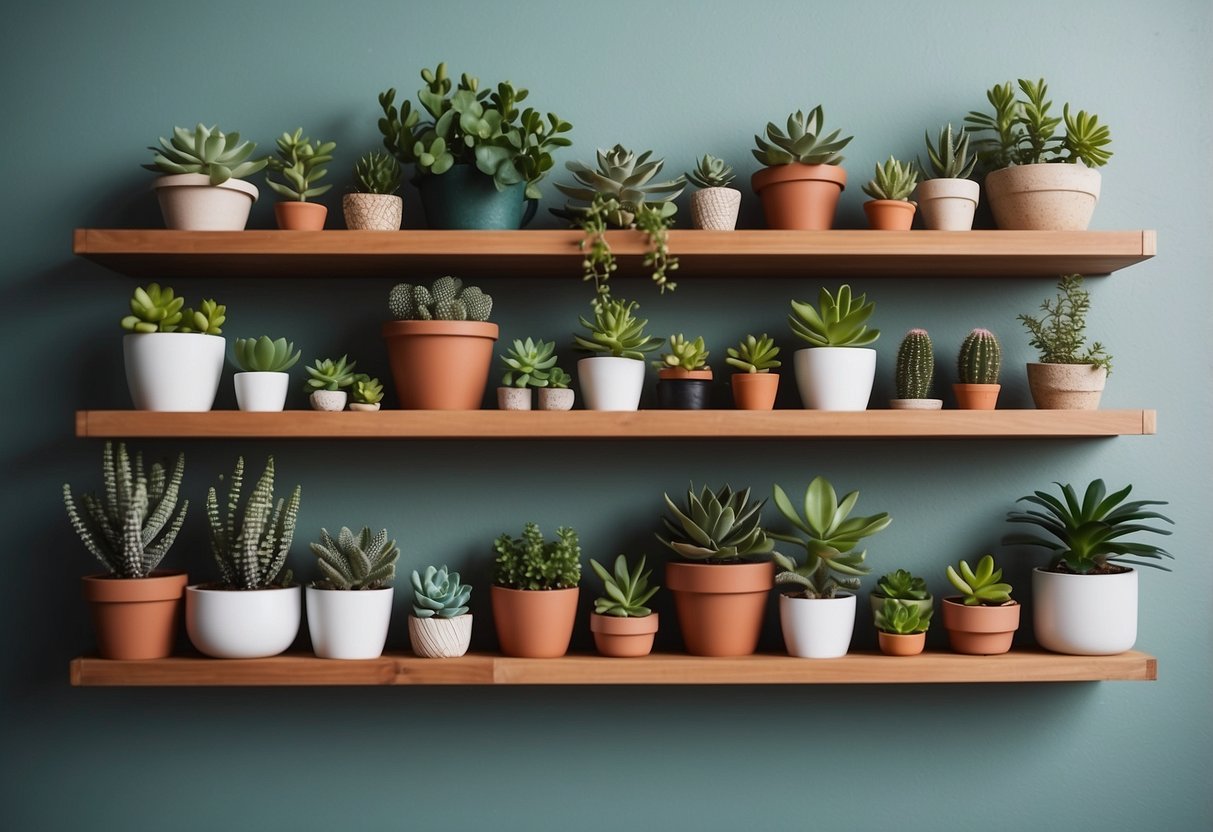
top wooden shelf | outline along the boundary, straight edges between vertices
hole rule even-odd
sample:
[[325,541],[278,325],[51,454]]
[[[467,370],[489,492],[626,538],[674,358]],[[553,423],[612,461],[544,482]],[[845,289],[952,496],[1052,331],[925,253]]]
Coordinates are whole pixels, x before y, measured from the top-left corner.
[[[564,230],[508,231],[290,231],[190,232],[159,230],[75,229],[73,253],[123,274],[138,278],[172,279],[182,277],[392,277],[458,272],[461,276],[567,277],[580,275],[580,232]],[[872,277],[1055,277],[1061,273],[1108,274],[1155,256],[1157,235],[1151,230],[1066,232],[1008,231],[971,231],[967,232],[838,230],[818,232],[750,230],[728,232],[675,230],[669,234],[669,250],[681,259],[680,278],[745,276],[806,277],[817,274],[837,278]],[[617,231],[606,234],[624,275],[640,275],[645,243],[640,231]]]

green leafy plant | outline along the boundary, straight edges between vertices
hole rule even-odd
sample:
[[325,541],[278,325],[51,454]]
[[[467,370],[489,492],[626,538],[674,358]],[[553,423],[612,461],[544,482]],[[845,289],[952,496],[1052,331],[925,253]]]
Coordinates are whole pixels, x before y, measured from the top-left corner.
[[630,569],[625,556],[621,554],[614,561],[613,574],[594,559],[589,560],[591,567],[603,582],[605,595],[595,599],[595,613],[617,617],[643,617],[651,614],[651,609],[645,605],[660,588],[647,585],[652,571],[645,571],[646,560],[643,555],[634,569]]
[[930,397],[934,371],[934,360],[932,343],[926,329],[916,328],[908,331],[899,346],[896,361],[895,377],[896,397],[900,399],[926,399]]
[[[291,571],[283,568],[292,543],[301,496],[301,487],[296,485],[287,499],[274,499],[274,461],[272,455],[267,461],[265,469],[244,504],[239,525],[237,520],[244,480],[244,459],[239,457],[228,483],[225,515],[221,515],[216,487],[209,488],[206,500],[206,510],[210,535],[210,548],[221,573],[221,583],[228,588],[250,590],[289,585],[293,577]],[[220,487],[225,478],[220,474]]]
[[382,383],[379,379],[364,373],[358,373],[353,376],[353,381],[350,391],[350,400],[355,403],[373,405],[381,402],[384,395]]
[[734,179],[733,168],[721,159],[706,153],[697,163],[696,168],[686,173],[685,178],[690,182],[700,188],[722,188],[729,187]]
[[394,286],[389,295],[389,311],[396,320],[487,321],[491,314],[494,299],[476,286],[464,286],[460,278],[445,276],[434,281],[430,287],[401,283]]
[[692,483],[687,492],[685,505],[679,508],[666,493],[664,497],[670,515],[662,518],[668,537],[656,536],[661,542],[683,558],[711,563],[729,563],[766,556],[773,552],[774,543],[761,525],[761,512],[766,500],[750,503],[750,488],[735,492],[727,484],[715,493],[705,485],[697,496]]
[[804,535],[769,533],[773,539],[803,546],[806,551],[806,562],[799,566],[790,558],[778,553],[773,554],[776,565],[783,570],[776,575],[776,582],[796,585],[807,598],[833,598],[840,589],[853,591],[858,589],[860,577],[869,574],[870,568],[864,565],[866,551],[854,551],[860,541],[885,529],[892,521],[887,513],[865,516],[849,517],[859,496],[858,491],[847,493],[840,502],[833,487],[824,477],[818,476],[811,481],[804,496],[802,517],[779,484],[774,486],[774,497],[776,505],[785,518]]
[[257,338],[235,339],[233,352],[237,365],[245,372],[285,372],[296,364],[301,356],[301,351],[295,349],[294,344],[281,337],[273,340],[263,334]]
[[772,121],[766,127],[766,140],[755,134],[756,149],[752,150],[754,157],[764,166],[774,166],[794,163],[839,165],[844,159],[840,152],[854,137],[839,138],[840,129],[822,138],[824,118],[822,105],[818,105],[810,111],[807,117],[801,110],[789,115],[786,124],[786,132],[779,129]]
[[577,587],[581,574],[580,549],[577,533],[570,527],[558,527],[555,540],[546,542],[536,523],[526,523],[520,537],[516,538],[504,533],[494,541],[495,559],[494,584],[507,588],[526,590],[547,590]]
[[932,143],[929,133],[923,133],[930,165],[929,169],[919,161],[919,167],[926,178],[968,179],[972,174],[978,158],[969,152],[970,134],[964,130],[954,134],[953,127],[950,123],[941,128],[937,143]]
[[1040,363],[1067,364],[1087,364],[1104,368],[1110,375],[1112,358],[1098,340],[1087,346],[1085,337],[1086,317],[1090,307],[1090,295],[1082,286],[1082,276],[1077,274],[1061,276],[1058,285],[1059,293],[1053,300],[1045,299],[1040,308],[1044,314],[1039,318],[1022,314],[1016,317],[1030,334],[1029,345],[1038,352]]
[[606,353],[612,356],[643,360],[644,354],[660,348],[664,339],[651,337],[644,332],[649,320],[635,317],[632,311],[640,307],[636,302],[619,299],[612,299],[595,305],[593,322],[583,316],[579,317],[581,325],[588,330],[589,336],[573,335],[578,348],[591,353]]
[[414,597],[413,610],[414,615],[419,618],[453,618],[467,613],[472,587],[461,582],[460,572],[448,570],[446,566],[439,567],[427,566],[423,574],[414,570],[412,574],[412,584]]
[[309,544],[325,577],[314,584],[318,589],[339,590],[374,590],[386,588],[394,578],[399,551],[394,540],[388,540],[386,529],[373,535],[369,527],[364,527],[356,537],[349,528],[343,526],[335,539],[322,527],[320,541]]
[[874,312],[875,304],[866,301],[866,293],[853,298],[849,285],[843,284],[835,297],[824,287],[820,289],[818,307],[814,308],[809,302],[791,301],[792,313],[787,317],[793,333],[813,346],[848,347],[867,347],[879,338],[879,330],[867,328],[866,322]]
[[962,384],[998,384],[1001,362],[1001,352],[1000,345],[995,335],[987,329],[977,328],[970,331],[962,343],[958,356],[958,377]]
[[924,579],[904,569],[899,569],[881,576],[878,580],[874,593],[877,597],[898,600],[926,600],[930,595]]
[[187,307],[182,312],[182,320],[178,325],[176,331],[182,333],[194,333],[214,335],[218,335],[222,333],[221,325],[226,321],[226,306],[219,304],[213,299],[208,299],[201,302],[198,311]]
[[877,609],[874,616],[876,628],[882,632],[899,635],[908,635],[926,632],[929,628],[933,613],[933,609],[900,604],[896,600],[887,599],[882,606]]
[[659,359],[652,362],[653,366],[659,369],[671,369],[676,368],[690,371],[709,369],[706,363],[710,353],[706,348],[702,336],[697,337],[692,341],[687,339],[681,334],[673,334],[667,341],[667,351]]
[[370,194],[389,195],[394,194],[400,189],[401,169],[395,158],[380,150],[363,155],[354,166],[355,192]]
[[197,312],[192,308],[184,308],[184,298],[175,296],[172,287],[162,287],[157,283],[152,283],[145,287],[136,287],[129,303],[130,313],[121,319],[121,328],[134,333],[176,332],[181,333],[221,334],[226,315],[226,307],[211,299],[202,301]]
[[1012,603],[1011,595],[1012,589],[1010,584],[1002,583],[1002,569],[996,569],[993,557],[987,553],[979,560],[976,571],[972,569],[965,560],[961,560],[956,568],[949,565],[946,571],[949,581],[962,595],[963,603],[968,606],[999,606]]
[[891,155],[885,163],[876,165],[874,178],[862,186],[862,191],[875,200],[887,200],[908,201],[918,182],[918,172],[912,163],[902,163]]
[[1080,502],[1072,485],[1056,483],[1062,490],[1062,500],[1041,490],[1017,500],[1044,509],[1008,512],[1008,521],[1036,526],[1041,534],[1020,533],[1007,536],[1003,543],[1036,546],[1048,550],[1052,557],[1051,568],[1079,574],[1119,572],[1118,564],[1125,563],[1171,571],[1167,566],[1153,561],[1174,557],[1169,552],[1151,544],[1124,541],[1124,537],[1137,532],[1170,535],[1170,531],[1142,523],[1147,520],[1160,520],[1173,524],[1171,519],[1145,507],[1168,504],[1164,501],[1144,500],[1124,502],[1133,489],[1130,484],[1109,496],[1103,479],[1096,479],[1088,485]]
[[93,493],[80,494],[79,501],[83,514],[78,509],[69,484],[64,484],[62,492],[67,514],[72,527],[84,545],[103,565],[108,573],[120,578],[145,578],[157,567],[173,544],[186,516],[190,501],[185,500],[177,507],[184,467],[184,454],[179,454],[170,474],[161,463],[152,463],[150,477],[146,475],[141,454],[136,454],[133,467],[124,444],[119,443],[116,452],[112,443],[106,442],[103,452],[103,470],[104,494],[99,498]]
[[530,387],[539,388],[549,386],[551,371],[557,360],[554,341],[536,341],[528,337],[525,341],[516,338],[506,355],[499,357],[506,371],[502,378],[502,386],[524,388]]
[[321,390],[334,391],[354,385],[355,377],[353,371],[356,366],[356,362],[348,361],[347,356],[343,355],[335,361],[331,359],[317,359],[312,366],[304,367],[309,376],[305,383],[304,390],[308,393]]
[[322,195],[331,188],[331,184],[319,185],[314,184],[327,175],[327,169],[322,166],[333,159],[332,154],[336,147],[336,142],[313,142],[303,135],[303,128],[299,127],[294,133],[283,133],[277,141],[278,158],[269,158],[268,163],[269,172],[281,174],[283,182],[273,181],[267,172],[267,184],[275,192],[291,201],[305,202],[310,198]]
[[571,376],[560,367],[555,366],[549,371],[548,384],[549,388],[562,389],[567,389],[572,381]]
[[766,373],[781,366],[781,362],[775,358],[780,353],[780,348],[776,346],[773,340],[765,333],[757,338],[752,335],[748,335],[740,342],[736,348],[731,347],[727,349],[726,363],[738,369],[748,373]]
[[231,179],[242,179],[263,169],[269,160],[265,158],[250,158],[256,147],[255,142],[241,141],[239,133],[224,133],[215,126],[208,128],[200,122],[192,133],[185,128],[175,127],[172,139],[159,138],[160,147],[148,147],[154,152],[153,163],[142,165],[146,169],[168,175],[195,173],[208,176],[212,185],[217,186]]

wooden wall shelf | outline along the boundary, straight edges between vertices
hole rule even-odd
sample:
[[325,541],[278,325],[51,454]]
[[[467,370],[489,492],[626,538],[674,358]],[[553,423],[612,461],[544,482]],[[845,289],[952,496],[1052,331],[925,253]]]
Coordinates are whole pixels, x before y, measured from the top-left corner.
[[1154,410],[1051,411],[1024,409],[987,411],[908,411],[874,410],[847,413],[799,410],[753,411],[721,410],[696,411],[646,410],[634,412],[571,411],[567,412],[459,411],[416,411],[388,410],[377,413],[327,412],[295,410],[273,413],[220,412],[176,413],[125,410],[76,412],[76,436],[84,438],[125,438],[444,439],[803,439],[830,438],[1073,438],[1155,434],[1157,417]]
[[[575,277],[579,274],[581,232],[562,230],[512,231],[294,231],[188,232],[161,230],[76,229],[73,252],[112,270],[141,279],[171,280],[181,277],[390,277],[456,272],[462,276]],[[803,278],[902,277],[1055,277],[1061,273],[1107,274],[1148,259],[1156,254],[1156,233],[1151,230],[1066,232],[1008,231],[972,231],[968,232],[839,230],[818,232],[747,230],[729,232],[674,230],[669,234],[669,250],[682,260],[678,278],[762,276]],[[639,231],[615,231],[607,235],[624,275],[638,276],[646,242]]]

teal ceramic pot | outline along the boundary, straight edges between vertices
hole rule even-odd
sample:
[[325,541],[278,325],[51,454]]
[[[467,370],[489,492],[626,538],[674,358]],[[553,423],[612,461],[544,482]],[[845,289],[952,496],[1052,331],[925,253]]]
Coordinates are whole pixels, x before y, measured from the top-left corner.
[[538,202],[525,198],[525,182],[498,191],[492,179],[471,165],[457,165],[441,175],[424,175],[418,182],[418,190],[429,229],[518,229],[526,225],[534,216]]

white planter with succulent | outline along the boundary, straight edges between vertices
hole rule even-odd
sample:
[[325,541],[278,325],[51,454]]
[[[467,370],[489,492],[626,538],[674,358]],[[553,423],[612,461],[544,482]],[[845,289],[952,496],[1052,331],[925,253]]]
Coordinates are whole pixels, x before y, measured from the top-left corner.
[[258,188],[241,178],[262,170],[268,162],[265,158],[249,159],[257,144],[241,140],[238,133],[223,134],[215,125],[209,128],[199,123],[192,133],[184,128],[175,127],[172,139],[159,138],[160,146],[148,148],[155,153],[152,163],[142,167],[163,174],[152,185],[158,197],[166,227],[173,230],[207,231],[212,230],[244,230],[252,204],[258,199]]
[[459,572],[448,571],[447,567],[427,566],[423,575],[415,570],[412,574],[412,584],[414,597],[413,614],[408,617],[409,638],[414,653],[423,658],[456,658],[465,654],[469,646],[473,620],[468,605],[472,587],[461,583]]
[[557,360],[555,353],[555,342],[536,341],[529,337],[524,340],[515,339],[505,355],[499,357],[505,371],[501,385],[497,388],[498,406],[500,410],[528,411],[532,409],[532,388],[541,389],[548,384],[549,374]]
[[866,322],[874,310],[876,304],[866,302],[866,295],[852,296],[850,285],[843,284],[835,297],[825,287],[820,290],[818,308],[806,302],[792,301],[788,320],[793,332],[812,346],[794,352],[794,369],[804,408],[835,411],[861,411],[867,409],[875,374],[876,351],[867,347],[879,338],[879,330],[867,328]]
[[918,162],[926,178],[918,184],[915,194],[926,230],[957,231],[972,230],[974,216],[980,197],[980,185],[970,179],[976,163],[976,156],[969,153],[969,134],[963,130],[955,135],[951,123],[941,128],[937,144],[932,144],[929,133],[924,135],[930,169]]
[[121,326],[130,333],[123,338],[124,362],[128,386],[135,408],[141,410],[183,412],[210,411],[217,393],[224,363],[225,339],[220,335],[227,308],[211,300],[203,301],[198,310],[183,308],[184,298],[174,296],[172,288],[153,283],[145,287],[136,287],[130,302],[131,313],[122,319]]
[[383,385],[377,377],[372,377],[364,373],[356,373],[349,392],[349,410],[356,412],[380,412],[383,396]]
[[356,361],[348,361],[348,355],[343,355],[338,359],[317,359],[312,366],[304,367],[309,376],[305,383],[305,392],[309,392],[309,402],[313,410],[339,412],[345,409],[348,397],[347,389],[354,384]]
[[386,529],[374,534],[365,526],[357,536],[347,527],[342,527],[335,539],[322,527],[320,541],[309,544],[325,577],[306,588],[307,621],[313,650],[318,657],[329,659],[362,660],[377,658],[382,654],[389,628],[393,596],[392,582],[399,553],[395,540],[388,540]]
[[580,323],[589,331],[587,336],[576,335],[574,340],[580,349],[593,353],[607,353],[578,360],[578,378],[587,409],[606,411],[633,411],[638,409],[646,373],[644,355],[659,348],[664,341],[643,332],[649,321],[634,317],[633,312],[638,306],[637,302],[618,299],[606,299],[595,301],[595,316],[593,321],[580,316]]
[[735,230],[742,195],[740,191],[729,186],[734,179],[733,169],[722,160],[706,153],[698,162],[696,169],[685,173],[686,179],[698,188],[691,197],[692,227],[696,229],[726,231]]
[[263,335],[257,338],[236,339],[234,343],[234,359],[241,372],[234,374],[233,380],[238,409],[248,412],[277,412],[284,410],[289,384],[289,375],[287,371],[298,362],[302,352],[295,350],[293,343],[281,338],[272,340],[267,336]]
[[1037,409],[1097,410],[1111,365],[1112,358],[1100,342],[1092,342],[1088,347],[1085,335],[1086,315],[1090,305],[1089,293],[1082,288],[1082,275],[1063,275],[1058,284],[1059,294],[1051,301],[1046,299],[1040,307],[1043,313],[1040,318],[1027,315],[1018,316],[1030,336],[1029,345],[1038,351],[1040,363],[1027,363],[1027,372],[1030,391]]
[[347,229],[354,230],[399,231],[402,224],[402,199],[395,194],[399,190],[401,174],[399,164],[392,156],[382,151],[375,151],[362,156],[354,167],[355,183],[355,192],[343,196],[342,204]]
[[942,408],[942,400],[930,398],[934,372],[933,346],[928,333],[925,329],[916,328],[909,330],[899,346],[896,361],[895,383],[896,397],[890,401],[890,408],[905,410],[937,410]]

